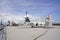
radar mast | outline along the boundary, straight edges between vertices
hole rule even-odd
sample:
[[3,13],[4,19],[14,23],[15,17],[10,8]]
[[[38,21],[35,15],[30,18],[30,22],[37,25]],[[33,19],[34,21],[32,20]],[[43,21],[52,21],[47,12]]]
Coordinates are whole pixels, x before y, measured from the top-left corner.
[[26,10],[26,13],[25,22],[30,22],[30,20],[28,16],[27,15],[28,12]]

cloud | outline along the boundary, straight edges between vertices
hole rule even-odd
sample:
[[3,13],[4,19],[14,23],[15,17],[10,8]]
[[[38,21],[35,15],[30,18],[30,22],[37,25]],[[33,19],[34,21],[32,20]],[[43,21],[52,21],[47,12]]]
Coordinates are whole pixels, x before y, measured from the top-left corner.
[[7,13],[2,13],[1,15],[0,13],[0,18],[2,18],[3,22],[5,20],[6,21],[10,20],[11,21],[19,21],[23,20],[23,17],[21,16],[11,14]]
[[[23,16],[22,15],[20,16],[7,13],[2,13],[1,15],[0,13],[0,17],[3,21],[4,22],[12,21],[10,22],[14,21],[15,22],[20,22],[18,23],[22,22],[21,23],[25,21],[25,17],[27,16]],[[41,17],[37,17],[27,14],[29,15],[26,15],[30,18],[31,22],[35,22],[42,21]]]

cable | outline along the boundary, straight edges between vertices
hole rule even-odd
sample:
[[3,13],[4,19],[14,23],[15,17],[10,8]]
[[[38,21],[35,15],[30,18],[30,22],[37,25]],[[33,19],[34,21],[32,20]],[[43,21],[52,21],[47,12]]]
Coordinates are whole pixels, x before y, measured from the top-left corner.
[[41,37],[47,33],[49,29],[47,30],[42,34],[36,37],[34,40],[36,40],[40,37]]

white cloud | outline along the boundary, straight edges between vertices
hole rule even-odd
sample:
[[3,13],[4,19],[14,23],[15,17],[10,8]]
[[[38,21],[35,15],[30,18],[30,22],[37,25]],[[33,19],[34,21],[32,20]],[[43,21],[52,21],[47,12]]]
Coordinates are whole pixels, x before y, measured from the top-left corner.
[[23,20],[23,17],[21,16],[15,15],[8,13],[0,13],[0,18],[2,18],[4,20],[16,21],[18,21],[21,20],[19,21]]
[[[0,13],[0,19],[1,17],[3,21],[6,22],[9,20],[11,21],[18,22],[24,22],[25,18],[25,16],[19,15],[21,16],[10,14],[12,13]],[[31,22],[35,22],[43,20],[40,18],[42,17],[35,17],[31,15],[28,14],[29,19],[30,17]]]

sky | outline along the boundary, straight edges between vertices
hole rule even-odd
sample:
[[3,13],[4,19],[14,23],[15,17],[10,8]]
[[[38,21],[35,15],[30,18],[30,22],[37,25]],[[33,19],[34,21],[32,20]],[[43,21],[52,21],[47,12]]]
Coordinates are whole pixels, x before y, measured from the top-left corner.
[[28,12],[28,16],[34,19],[35,18],[36,20],[37,17],[41,17],[43,21],[44,20],[45,20],[47,15],[49,15],[49,13],[52,17],[53,22],[56,23],[60,23],[60,0],[0,0],[0,19],[1,17],[4,21],[8,20],[12,20],[10,21],[14,20],[12,21],[16,20],[20,21],[18,20],[23,20],[23,19],[25,15],[26,10]]

